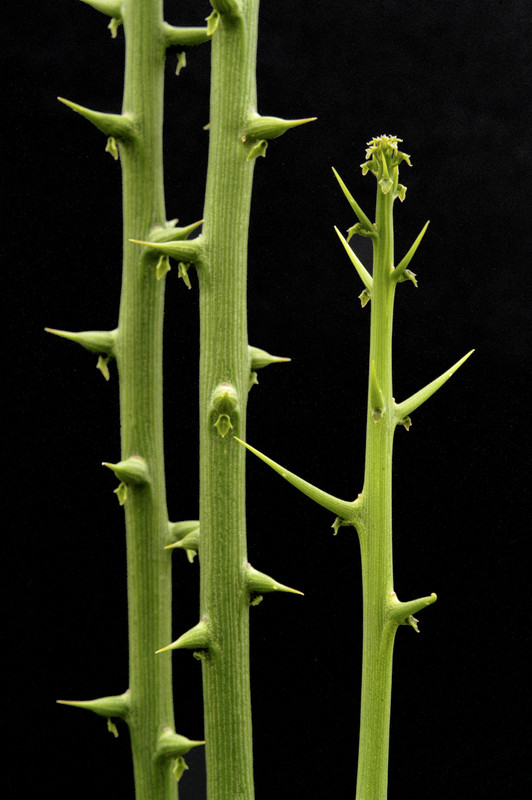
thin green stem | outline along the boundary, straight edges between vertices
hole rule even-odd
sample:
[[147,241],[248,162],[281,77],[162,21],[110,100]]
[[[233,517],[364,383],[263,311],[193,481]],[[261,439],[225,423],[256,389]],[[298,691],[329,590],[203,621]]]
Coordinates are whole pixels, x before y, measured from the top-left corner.
[[253,800],[252,730],[249,679],[249,595],[246,572],[247,558],[245,515],[245,452],[227,432],[245,438],[245,418],[250,372],[246,312],[247,240],[254,160],[247,160],[251,149],[243,133],[247,119],[256,106],[255,70],[258,0],[242,0],[241,11],[231,15],[222,13],[213,37],[209,157],[202,259],[199,265],[201,342],[200,379],[200,433],[201,615],[211,628],[211,646],[203,661],[204,706],[208,800]]
[[363,652],[359,762],[356,800],[385,800],[387,785],[393,642],[396,626],[390,625],[387,614],[387,599],[393,590],[391,473],[393,438],[396,424],[392,394],[392,331],[394,292],[395,285],[391,279],[393,264],[393,193],[384,194],[378,188],[376,218],[378,237],[374,244],[374,261],[370,347],[370,365],[374,364],[374,372],[382,398],[382,409],[375,409],[371,384],[368,390],[368,402],[365,477],[362,495],[364,526],[360,537],[363,587]]
[[162,344],[164,280],[156,280],[154,257],[129,239],[147,239],[154,225],[165,226],[162,159],[163,82],[165,50],[161,34],[162,18],[162,0],[123,0],[121,10],[126,40],[126,59],[123,113],[131,116],[135,124],[135,137],[120,144],[123,181],[124,249],[123,278],[116,352],[120,381],[122,461],[138,455],[145,460],[149,479],[146,484],[129,484],[125,504],[127,539],[130,709],[127,717],[131,738],[137,800],[177,800],[177,786],[170,758],[156,758],[159,739],[165,727],[173,730],[171,656],[167,654],[156,656],[155,651],[171,639],[171,553],[165,549],[168,525],[164,473],[162,413]]

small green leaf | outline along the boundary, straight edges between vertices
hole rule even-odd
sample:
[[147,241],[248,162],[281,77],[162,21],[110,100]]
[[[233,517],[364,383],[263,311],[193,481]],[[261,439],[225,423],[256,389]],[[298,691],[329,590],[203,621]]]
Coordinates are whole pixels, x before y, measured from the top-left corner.
[[262,602],[263,598],[262,594],[258,594],[250,596],[250,606],[256,606]]
[[105,152],[109,152],[115,160],[118,160],[118,150],[116,140],[113,136],[110,136],[107,141]]
[[369,302],[371,298],[371,293],[366,287],[358,297],[361,303],[362,308],[363,307]]
[[183,774],[188,768],[188,766],[181,755],[175,759],[174,765],[172,771],[176,781],[179,781]]
[[115,724],[110,717],[107,720],[107,727],[109,732],[112,733],[115,738],[118,738],[119,734],[117,728]]
[[108,365],[111,357],[107,356],[99,355],[96,367],[102,374],[105,380],[109,382],[110,376]]
[[117,37],[117,33],[118,29],[122,23],[122,19],[120,18],[115,18],[113,17],[109,23],[108,27],[111,33],[112,38],[114,39]]
[[414,284],[417,289],[418,285],[415,273],[408,269],[404,269],[402,273],[397,280],[397,282],[403,282],[409,280]]
[[186,66],[186,55],[185,51],[183,51],[177,54],[177,59],[176,74],[178,77],[181,71],[181,70],[185,68]]
[[212,10],[214,11],[206,18],[207,26],[207,35],[212,36],[218,28],[220,18],[220,14],[216,10]]
[[156,268],[156,279],[161,280],[166,274],[170,269],[169,258],[167,255],[161,254],[157,263]]
[[334,535],[336,536],[338,533],[339,528],[343,526],[352,526],[352,523],[343,519],[342,518],[337,516],[334,521],[332,525]]
[[127,499],[127,486],[125,483],[121,482],[118,487],[113,491],[117,496],[120,505],[123,506]]
[[220,414],[214,425],[218,431],[223,439],[227,434],[233,427],[230,418],[228,414]]
[[377,232],[368,230],[365,226],[360,223],[356,223],[356,224],[350,227],[347,232],[347,242],[349,242],[353,235],[358,235],[366,237],[375,238]]
[[410,615],[407,620],[405,624],[412,626],[417,633],[421,633],[420,632],[418,625],[418,619],[416,618],[412,615]]
[[401,184],[397,184],[396,192],[396,196],[401,201],[399,202],[404,202],[406,195],[407,187]]
[[202,661],[207,660],[208,656],[208,651],[206,650],[197,650],[192,653],[192,655],[195,660]]
[[384,195],[388,194],[393,186],[393,180],[388,176],[380,179],[378,184],[381,186],[381,190]]
[[190,263],[180,262],[178,265],[178,275],[184,282],[187,288],[190,289],[192,288],[189,276],[188,275],[188,271],[190,267]]
[[247,156],[246,160],[251,161],[258,157],[265,157],[268,144],[267,140],[260,140],[252,147]]

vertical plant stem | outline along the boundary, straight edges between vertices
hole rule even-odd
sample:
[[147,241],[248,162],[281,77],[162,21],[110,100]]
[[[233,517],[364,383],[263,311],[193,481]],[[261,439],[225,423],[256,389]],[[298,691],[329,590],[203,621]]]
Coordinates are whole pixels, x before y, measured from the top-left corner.
[[363,591],[363,655],[359,763],[356,800],[385,800],[387,789],[388,757],[393,647],[396,625],[390,623],[387,612],[390,595],[393,589],[392,544],[392,454],[395,420],[392,393],[392,327],[395,284],[391,280],[393,265],[393,192],[384,195],[378,186],[377,195],[376,224],[378,236],[374,246],[373,286],[371,298],[370,371],[374,375],[382,396],[381,409],[376,408],[375,385],[371,378],[368,394],[365,476],[363,492],[364,525],[359,529],[361,548]]
[[203,259],[199,269],[201,337],[200,380],[200,433],[201,615],[210,628],[211,646],[203,662],[204,705],[208,800],[253,800],[252,734],[249,677],[249,598],[245,575],[247,559],[245,505],[245,451],[215,426],[223,409],[219,400],[227,383],[234,401],[229,415],[234,435],[245,437],[245,418],[250,371],[246,313],[247,238],[254,161],[246,159],[251,149],[243,139],[246,119],[256,104],[255,71],[258,0],[242,0],[240,13],[220,15],[220,24],[213,37],[209,158],[205,210]]
[[120,145],[123,181],[124,243],[123,278],[116,352],[120,378],[120,396],[122,461],[138,455],[146,461],[149,483],[128,486],[125,504],[128,576],[130,705],[128,720],[131,737],[137,800],[176,800],[177,791],[170,760],[155,758],[159,736],[165,727],[173,728],[171,657],[168,653],[156,656],[154,652],[171,638],[171,556],[164,548],[168,525],[164,475],[162,414],[162,344],[164,281],[155,279],[154,255],[144,252],[129,239],[147,239],[154,225],[165,225],[162,159],[163,84],[165,49],[161,36],[162,0],[123,0],[122,12],[126,41],[126,61],[123,112],[134,120],[135,136]]
[[400,603],[393,588],[392,523],[392,456],[394,431],[398,424],[409,428],[411,421],[409,415],[445,383],[473,352],[469,352],[444,373],[401,403],[395,403],[392,390],[392,334],[395,284],[408,280],[417,285],[415,275],[407,268],[427,228],[428,222],[400,263],[394,267],[393,203],[395,199],[405,200],[406,188],[398,183],[398,167],[403,161],[410,166],[410,156],[397,150],[401,140],[394,136],[381,136],[371,141],[365,155],[369,160],[361,166],[364,175],[370,170],[377,179],[376,223],[372,223],[354,199],[336,171],[336,175],[343,192],[358,220],[349,232],[371,237],[374,251],[373,276],[368,272],[338,230],[339,237],[365,287],[360,297],[363,306],[371,299],[371,323],[365,473],[363,490],[354,502],[344,501],[307,482],[246,443],[241,443],[307,496],[337,515],[333,525],[335,534],[341,526],[354,526],[358,532],[361,550],[363,589],[363,656],[357,800],[386,800],[387,792],[393,644],[398,625],[410,625],[417,630],[417,621],[413,614],[436,601],[436,594]]

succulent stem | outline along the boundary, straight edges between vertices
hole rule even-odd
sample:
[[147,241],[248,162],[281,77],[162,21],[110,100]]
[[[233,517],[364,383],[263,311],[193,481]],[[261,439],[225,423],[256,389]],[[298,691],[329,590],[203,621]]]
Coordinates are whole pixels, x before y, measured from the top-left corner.
[[[232,433],[244,437],[250,366],[246,312],[247,243],[254,160],[247,160],[249,144],[241,138],[251,109],[256,107],[255,67],[257,34],[258,0],[244,0],[240,3],[212,2],[219,16],[212,40],[212,60],[209,157],[204,217],[202,262],[198,272],[200,292],[201,357],[200,362],[200,508],[201,542],[199,553],[201,571],[200,616],[208,619],[214,646],[202,660],[208,800],[253,800],[252,730],[249,676],[249,598],[243,564],[247,563],[245,512],[245,451],[234,443]],[[224,385],[227,389],[227,409],[223,406]]]
[[393,589],[392,529],[392,458],[394,431],[399,422],[408,427],[410,423],[407,415],[443,383],[463,362],[467,355],[447,373],[404,402],[395,405],[392,389],[392,325],[395,288],[426,231],[426,225],[396,270],[394,266],[393,205],[395,199],[404,200],[406,189],[398,183],[398,166],[403,160],[410,165],[409,157],[397,150],[397,138],[383,136],[370,142],[366,157],[371,160],[362,165],[363,173],[373,172],[377,180],[376,227],[379,235],[373,239],[374,257],[371,320],[365,474],[363,492],[363,528],[359,529],[360,539],[363,589],[363,652],[357,800],[384,800],[387,795],[389,734],[393,645],[398,625],[408,624],[418,630],[413,613],[436,601],[436,594],[405,603],[399,602]]
[[389,625],[384,612],[386,599],[393,590],[392,548],[391,465],[395,423],[392,394],[392,327],[395,284],[390,280],[393,264],[393,192],[384,190],[379,186],[377,190],[376,220],[377,238],[372,239],[374,250],[373,282],[371,298],[371,319],[365,473],[363,493],[365,530],[360,537],[363,589],[363,656],[359,762],[356,800],[382,800],[386,799],[392,658],[395,627]]
[[140,249],[131,239],[148,240],[153,227],[166,225],[162,164],[163,85],[165,49],[161,36],[162,0],[122,0],[122,15],[126,44],[126,58],[123,114],[131,115],[137,120],[135,137],[122,143],[120,152],[123,178],[123,277],[116,354],[120,383],[122,462],[131,463],[131,456],[142,456],[150,477],[149,484],[129,482],[125,502],[128,578],[129,654],[131,709],[128,719],[131,738],[137,800],[177,800],[177,786],[170,759],[156,759],[160,733],[166,728],[174,730],[171,663],[170,655],[156,656],[155,651],[171,639],[171,553],[165,550],[168,532],[163,453],[162,416],[162,342],[164,282],[156,280],[152,254]]

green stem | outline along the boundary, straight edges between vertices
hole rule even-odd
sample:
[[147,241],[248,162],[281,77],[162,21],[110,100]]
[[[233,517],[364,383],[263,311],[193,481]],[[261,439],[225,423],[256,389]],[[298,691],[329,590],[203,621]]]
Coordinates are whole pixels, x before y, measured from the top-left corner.
[[146,461],[149,483],[128,485],[125,505],[128,577],[130,710],[127,718],[131,737],[137,800],[175,800],[177,796],[176,782],[171,770],[172,760],[154,758],[163,728],[173,728],[171,657],[167,654],[156,656],[155,651],[171,639],[171,553],[165,549],[168,526],[164,474],[162,413],[162,344],[164,280],[156,280],[154,256],[128,240],[146,238],[154,225],[165,226],[162,159],[163,82],[165,50],[161,33],[162,19],[162,0],[123,0],[122,12],[126,41],[126,59],[123,113],[133,117],[136,136],[120,143],[123,183],[124,244],[123,277],[116,354],[120,378],[122,461],[138,455]]
[[[209,624],[212,644],[203,662],[204,707],[208,800],[253,800],[253,779],[251,713],[249,679],[249,594],[246,583],[247,551],[245,517],[245,452],[226,432],[245,438],[245,418],[250,372],[246,312],[247,240],[254,160],[246,160],[251,148],[242,136],[248,116],[256,107],[255,69],[258,9],[258,0],[243,0],[241,13],[231,16],[223,14],[213,37],[209,161],[206,193],[203,256],[199,265],[201,340],[200,377],[200,433],[201,615]],[[223,400],[225,388],[219,384],[229,384],[230,400]]]
[[391,473],[393,438],[396,424],[392,394],[392,333],[394,286],[391,277],[393,266],[393,193],[384,194],[378,188],[376,218],[378,237],[374,245],[374,260],[370,348],[370,365],[375,364],[374,372],[382,397],[382,410],[376,410],[371,385],[368,391],[368,406],[365,476],[363,492],[363,525],[360,529],[363,589],[363,653],[361,714],[357,800],[382,800],[386,799],[393,643],[396,626],[390,624],[387,614],[387,603],[393,588],[392,545],[392,477]]

